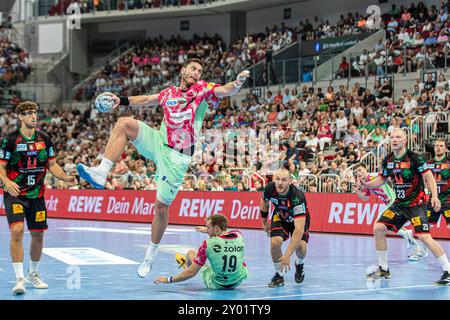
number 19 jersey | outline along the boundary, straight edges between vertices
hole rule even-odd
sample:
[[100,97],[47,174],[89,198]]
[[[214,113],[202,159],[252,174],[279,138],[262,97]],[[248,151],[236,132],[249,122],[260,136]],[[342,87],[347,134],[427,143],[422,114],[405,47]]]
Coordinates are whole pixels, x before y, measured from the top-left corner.
[[238,230],[233,230],[221,236],[215,236],[203,242],[199,249],[197,256],[193,262],[203,267],[208,259],[214,274],[214,279],[219,285],[226,286],[238,283],[247,277],[248,272],[244,260],[244,240],[242,235]]

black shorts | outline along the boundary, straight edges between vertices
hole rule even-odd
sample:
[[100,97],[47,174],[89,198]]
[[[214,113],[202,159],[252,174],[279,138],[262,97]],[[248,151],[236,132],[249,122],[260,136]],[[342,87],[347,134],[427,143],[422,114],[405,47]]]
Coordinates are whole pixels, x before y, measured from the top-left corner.
[[5,212],[10,227],[17,223],[23,223],[26,217],[27,225],[29,231],[40,232],[48,229],[47,220],[47,214],[44,196],[36,199],[30,199],[23,197],[13,197],[5,192],[4,197]]
[[450,206],[448,205],[444,205],[442,206],[440,211],[439,212],[435,212],[433,208],[429,205],[428,206],[427,215],[429,224],[436,224],[438,221],[441,214],[444,217],[447,224],[448,225],[450,225]]
[[[294,222],[288,222],[283,220],[275,219],[272,218],[270,234],[270,237],[274,237],[278,236],[283,238],[283,242],[284,241],[288,240],[293,233],[295,229],[295,225]],[[305,241],[307,244],[309,239],[309,235],[308,231],[305,226],[305,230],[304,232],[301,240]]]
[[378,222],[385,224],[389,231],[398,232],[407,221],[410,221],[415,230],[416,233],[429,233],[430,231],[426,210],[425,204],[419,205],[420,206],[409,207],[401,206],[395,203],[386,209],[378,220]]

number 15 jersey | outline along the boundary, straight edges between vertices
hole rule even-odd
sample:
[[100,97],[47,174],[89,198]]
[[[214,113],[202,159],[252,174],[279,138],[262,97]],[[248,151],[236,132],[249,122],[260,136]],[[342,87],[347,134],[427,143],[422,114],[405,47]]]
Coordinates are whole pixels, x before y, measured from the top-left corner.
[[8,178],[19,186],[20,190],[19,195],[30,199],[34,199],[42,197],[45,191],[44,181],[46,173],[48,169],[48,160],[54,160],[54,147],[48,135],[36,130],[34,135],[29,139],[24,136],[20,130],[11,133],[2,140],[0,147],[0,162],[6,163],[6,171]]

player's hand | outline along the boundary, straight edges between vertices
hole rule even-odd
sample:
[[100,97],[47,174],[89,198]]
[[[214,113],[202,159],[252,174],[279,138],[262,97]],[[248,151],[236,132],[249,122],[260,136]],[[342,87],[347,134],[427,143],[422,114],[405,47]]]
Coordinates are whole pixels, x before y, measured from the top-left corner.
[[102,94],[110,96],[114,102],[115,102],[113,107],[112,107],[113,109],[118,107],[120,104],[120,98],[118,97],[114,94],[110,92],[105,92]]
[[441,208],[441,203],[439,199],[434,197],[430,199],[432,200],[431,201],[430,203],[433,208],[435,212],[439,212]]
[[68,187],[70,187],[74,186],[78,184],[78,180],[74,176],[70,176],[64,180],[66,183]]
[[160,276],[154,280],[154,284],[157,285],[161,283],[169,283],[169,282],[167,278],[163,276]]
[[12,197],[17,197],[20,193],[20,189],[18,185],[14,182],[10,180],[9,180],[5,182],[4,190],[9,193]]
[[286,272],[290,270],[290,256],[283,255],[279,261],[280,262],[281,262],[280,268],[280,272]]
[[197,226],[196,229],[197,232],[206,233],[207,233],[207,227],[205,226]]

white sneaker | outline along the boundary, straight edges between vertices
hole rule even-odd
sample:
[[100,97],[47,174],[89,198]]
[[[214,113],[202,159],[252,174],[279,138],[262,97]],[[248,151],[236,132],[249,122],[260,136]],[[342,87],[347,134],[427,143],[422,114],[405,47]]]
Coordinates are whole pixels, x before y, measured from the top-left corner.
[[87,181],[87,182],[93,186],[98,189],[104,189],[106,182],[107,177],[107,173],[99,170],[95,167],[96,168],[90,168],[86,166],[79,162],[76,166],[77,171],[80,177]]
[[413,235],[413,231],[408,229],[406,231],[406,239],[405,239],[407,243],[407,249],[411,248],[412,246],[416,246],[417,248],[417,243]]
[[42,281],[38,272],[31,272],[33,273],[28,272],[27,279],[28,281],[32,283],[35,288],[40,289],[48,289],[48,284]]
[[153,260],[151,260],[145,259],[141,264],[138,269],[137,274],[138,272],[139,277],[144,278],[149,274],[152,268],[153,262]]
[[25,286],[26,282],[25,278],[20,278],[16,280],[16,283],[13,289],[12,288],[12,293],[15,294],[19,295],[20,294],[25,294],[26,292]]
[[407,258],[411,261],[418,261],[428,256],[428,251],[426,246],[421,241],[417,241],[417,246],[416,250]]

